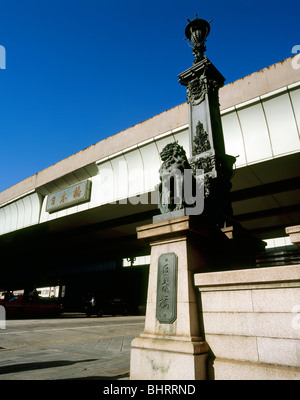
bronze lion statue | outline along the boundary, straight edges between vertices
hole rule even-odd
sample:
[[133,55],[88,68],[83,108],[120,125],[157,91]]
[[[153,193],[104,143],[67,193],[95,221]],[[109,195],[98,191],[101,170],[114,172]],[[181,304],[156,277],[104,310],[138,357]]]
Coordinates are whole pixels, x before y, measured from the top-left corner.
[[162,162],[162,164],[159,170],[160,178],[160,184],[158,185],[159,197],[158,205],[162,214],[179,210],[185,207],[184,198],[184,185],[183,187],[184,179],[184,169],[191,169],[188,161],[186,155],[184,148],[177,143],[179,142],[173,142],[164,147],[160,154]]

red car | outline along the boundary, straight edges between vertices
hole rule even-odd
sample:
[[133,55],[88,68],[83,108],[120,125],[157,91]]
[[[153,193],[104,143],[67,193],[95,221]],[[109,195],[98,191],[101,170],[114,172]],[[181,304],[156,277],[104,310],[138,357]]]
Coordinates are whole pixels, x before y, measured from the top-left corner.
[[6,313],[6,317],[15,316],[21,317],[30,316],[59,316],[63,309],[61,304],[51,299],[42,298],[37,295],[33,294],[34,295],[17,295],[12,297],[8,300],[0,302],[0,305],[5,307]]

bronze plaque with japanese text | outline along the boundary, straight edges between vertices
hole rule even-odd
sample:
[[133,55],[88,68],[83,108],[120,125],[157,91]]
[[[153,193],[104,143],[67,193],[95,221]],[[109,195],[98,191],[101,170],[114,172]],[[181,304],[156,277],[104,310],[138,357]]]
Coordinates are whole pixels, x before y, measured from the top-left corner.
[[46,207],[46,211],[50,213],[72,206],[86,202],[90,200],[91,186],[91,181],[86,180],[59,191],[48,195],[47,200]]
[[157,320],[161,323],[170,324],[174,322],[177,317],[177,267],[177,255],[174,253],[165,253],[160,256],[158,262],[157,290],[156,315]]

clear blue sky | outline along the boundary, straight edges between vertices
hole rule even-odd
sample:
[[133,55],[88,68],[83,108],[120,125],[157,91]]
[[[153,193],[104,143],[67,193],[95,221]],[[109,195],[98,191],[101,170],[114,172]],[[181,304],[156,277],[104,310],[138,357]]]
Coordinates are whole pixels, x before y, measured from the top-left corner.
[[300,45],[299,28],[299,1],[254,1],[133,0],[0,0],[0,44],[6,48],[6,69],[0,69],[0,191],[103,139],[184,102],[186,98],[185,88],[178,83],[177,75],[192,65],[193,60],[192,51],[183,39],[187,18],[194,19],[196,12],[201,19],[213,20],[207,42],[207,56],[226,78],[226,84],[291,56],[292,46]]

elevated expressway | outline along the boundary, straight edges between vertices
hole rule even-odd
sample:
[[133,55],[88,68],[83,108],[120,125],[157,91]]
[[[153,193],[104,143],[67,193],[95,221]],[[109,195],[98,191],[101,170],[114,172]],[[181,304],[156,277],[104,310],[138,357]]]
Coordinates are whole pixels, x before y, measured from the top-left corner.
[[[49,280],[59,278],[69,271],[89,272],[119,268],[123,258],[142,256],[150,253],[148,247],[136,240],[136,227],[150,222],[157,209],[153,195],[159,179],[160,152],[166,144],[176,140],[183,146],[189,157],[188,136],[188,107],[186,103],[178,106],[106,139],[69,157],[0,193],[0,247],[2,258],[0,289],[8,285],[24,285],[26,279]],[[225,142],[227,154],[237,156],[236,168],[232,181],[232,202],[235,218],[247,229],[256,236],[263,239],[285,236],[285,226],[300,224],[300,150],[299,139],[300,117],[300,69],[294,69],[290,58],[224,86],[220,92],[220,104]],[[51,197],[71,186],[86,181],[92,182],[89,201],[50,212],[46,209]]]

